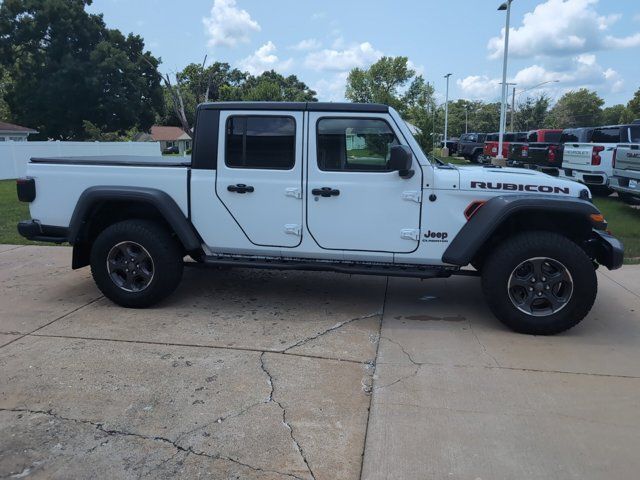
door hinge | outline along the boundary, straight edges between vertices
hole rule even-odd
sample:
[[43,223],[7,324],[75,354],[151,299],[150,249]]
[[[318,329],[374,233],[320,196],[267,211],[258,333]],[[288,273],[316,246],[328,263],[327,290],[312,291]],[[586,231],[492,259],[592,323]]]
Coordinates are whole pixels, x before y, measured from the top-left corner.
[[299,236],[301,236],[301,225],[297,224],[285,224],[284,229],[285,233],[294,235]]
[[298,199],[302,199],[302,192],[300,188],[296,187],[290,187],[285,189],[285,195],[288,196]]
[[418,241],[420,237],[420,233],[419,229],[402,229],[401,232],[401,238],[405,239]]
[[419,191],[403,191],[401,197],[404,200],[413,201],[417,203],[421,203],[421,192]]

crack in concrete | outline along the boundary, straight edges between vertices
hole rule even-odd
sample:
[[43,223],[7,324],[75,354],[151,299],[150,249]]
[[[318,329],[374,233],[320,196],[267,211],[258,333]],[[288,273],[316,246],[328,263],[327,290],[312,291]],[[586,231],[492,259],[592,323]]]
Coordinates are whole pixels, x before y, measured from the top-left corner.
[[383,312],[377,312],[372,314],[368,314],[363,316],[340,322],[325,330],[314,335],[307,337],[288,347],[280,351],[280,353],[286,353],[290,350],[304,345],[325,335],[341,328],[346,325],[356,321],[372,318],[376,316],[381,316]]
[[40,414],[50,416],[60,421],[65,421],[89,425],[108,435],[124,436],[165,443],[170,445],[178,451],[215,460],[225,460],[261,473],[271,473],[297,480],[305,480],[295,475],[258,467],[245,463],[233,458],[217,454],[213,455],[194,450],[192,447],[185,447],[168,438],[160,436],[154,436],[137,433],[105,428],[104,423],[95,422],[88,420],[76,419],[60,415],[53,412],[53,410],[39,410],[24,408],[0,408],[0,412],[4,411],[17,413]]
[[317,480],[299,442],[295,437],[293,428],[287,419],[287,413],[285,408],[282,403],[274,398],[275,388],[274,378],[267,368],[264,360],[265,352],[263,352],[260,357],[260,363],[262,371],[267,375],[267,380],[270,387],[270,391],[266,403],[272,402],[278,405],[282,412],[282,423],[288,428],[291,439],[307,468],[312,479]]
[[484,354],[493,360],[497,367],[501,367],[500,363],[497,360],[493,355],[489,353],[486,347],[480,340],[472,325],[471,321],[467,321],[471,332],[475,338],[483,353]]

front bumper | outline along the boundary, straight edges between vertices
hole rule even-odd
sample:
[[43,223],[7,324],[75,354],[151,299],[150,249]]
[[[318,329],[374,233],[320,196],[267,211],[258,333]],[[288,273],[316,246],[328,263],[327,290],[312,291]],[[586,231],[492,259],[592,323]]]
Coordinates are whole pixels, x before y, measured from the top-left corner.
[[57,243],[63,243],[68,241],[68,228],[66,227],[43,225],[35,220],[25,220],[18,223],[17,227],[19,234],[29,240]]
[[624,257],[624,247],[621,241],[604,231],[594,229],[593,231],[592,237],[588,242],[589,249],[597,262],[611,270],[619,269],[622,266]]

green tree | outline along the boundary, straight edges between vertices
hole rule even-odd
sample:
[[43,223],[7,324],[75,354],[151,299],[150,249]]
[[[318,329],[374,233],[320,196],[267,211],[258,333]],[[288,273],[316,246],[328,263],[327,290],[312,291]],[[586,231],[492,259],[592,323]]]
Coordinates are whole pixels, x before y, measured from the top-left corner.
[[624,123],[628,120],[626,120],[630,113],[627,108],[622,104],[618,104],[613,106],[604,108],[602,112],[602,121],[601,119],[603,125],[612,125]]
[[407,57],[383,57],[366,69],[354,68],[348,75],[345,97],[351,101],[362,103],[380,103],[388,105],[396,109],[402,115],[404,119],[417,127],[419,131],[415,136],[423,148],[430,149],[432,140],[433,126],[433,120],[435,111],[434,88],[413,70],[409,66]]
[[527,131],[544,127],[549,112],[550,98],[544,93],[534,98],[528,97],[522,102],[518,104],[515,115],[515,123],[514,127],[515,131]]
[[562,96],[550,111],[547,121],[548,126],[556,128],[571,128],[591,126],[600,124],[602,120],[602,108],[604,101],[596,92],[583,88],[576,91],[569,92]]
[[92,0],[5,0],[0,6],[0,63],[12,79],[7,88],[4,97],[9,106],[14,121],[38,129],[43,137],[62,139],[83,139],[88,135],[83,121],[88,121],[102,131],[123,132],[135,127],[145,130],[153,123],[157,110],[163,109],[162,92],[156,71],[159,61],[144,49],[144,41],[138,36],[130,34],[126,37],[119,31],[106,28],[102,16],[86,13],[85,8]]
[[628,102],[627,107],[631,118],[625,120],[627,121],[631,121],[635,119],[640,119],[640,87],[635,93],[633,98]]
[[0,121],[11,122],[11,115],[9,107],[7,103],[4,98],[9,87],[11,83],[11,79],[7,70],[0,65]]

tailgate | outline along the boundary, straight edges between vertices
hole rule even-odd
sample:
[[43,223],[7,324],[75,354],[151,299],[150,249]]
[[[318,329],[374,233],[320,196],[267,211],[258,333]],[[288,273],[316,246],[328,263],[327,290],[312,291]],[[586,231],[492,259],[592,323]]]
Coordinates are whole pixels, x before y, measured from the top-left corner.
[[563,167],[583,167],[591,164],[593,149],[594,144],[564,144]]
[[615,168],[621,170],[629,170],[640,171],[640,146],[635,145],[628,147],[618,147],[616,157]]

